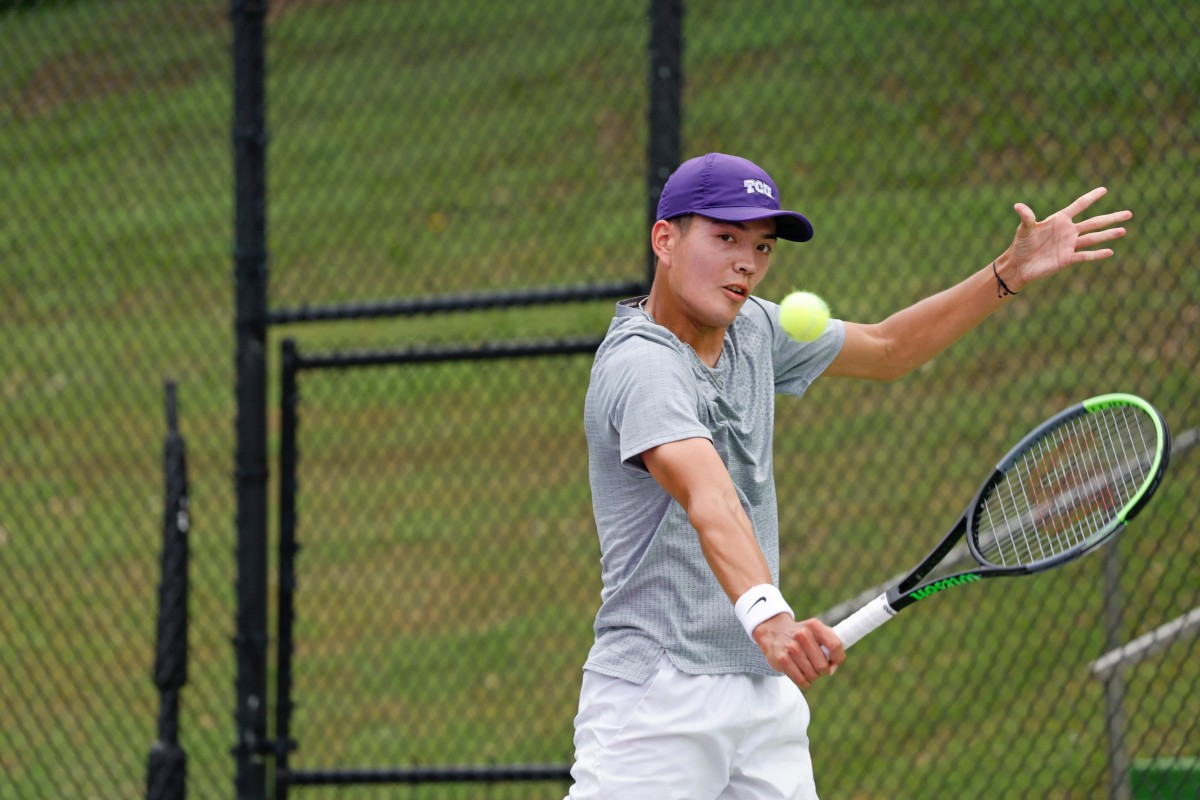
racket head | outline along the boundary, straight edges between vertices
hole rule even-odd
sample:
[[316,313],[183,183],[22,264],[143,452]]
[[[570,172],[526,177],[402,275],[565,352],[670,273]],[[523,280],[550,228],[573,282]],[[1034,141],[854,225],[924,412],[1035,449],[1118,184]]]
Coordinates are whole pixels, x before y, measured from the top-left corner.
[[967,543],[973,557],[983,566],[1006,571],[1037,572],[1081,556],[1107,541],[1141,510],[1158,487],[1169,458],[1169,430],[1160,413],[1146,400],[1131,394],[1108,394],[1090,398],[1051,417],[1014,446],[999,462],[991,478],[980,488],[968,517]]

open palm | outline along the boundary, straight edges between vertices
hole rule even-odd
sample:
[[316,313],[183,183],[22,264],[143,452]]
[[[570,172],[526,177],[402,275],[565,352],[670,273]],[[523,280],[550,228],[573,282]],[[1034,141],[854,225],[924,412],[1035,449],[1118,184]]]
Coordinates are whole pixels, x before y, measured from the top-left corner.
[[1132,211],[1126,210],[1096,216],[1076,222],[1076,218],[1107,193],[1107,188],[1099,187],[1086,193],[1064,208],[1039,222],[1031,208],[1023,203],[1017,203],[1014,207],[1021,220],[1010,251],[1017,283],[1014,290],[1036,280],[1049,276],[1074,263],[1104,259],[1112,255],[1113,251],[1107,248],[1091,249],[1097,245],[1123,237],[1126,232],[1125,227],[1113,227],[1132,218]]

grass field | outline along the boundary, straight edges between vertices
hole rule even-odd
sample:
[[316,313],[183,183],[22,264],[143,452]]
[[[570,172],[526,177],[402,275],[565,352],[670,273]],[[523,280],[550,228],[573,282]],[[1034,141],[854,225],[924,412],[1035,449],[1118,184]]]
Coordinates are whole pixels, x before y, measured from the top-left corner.
[[[957,3],[945,14],[916,3],[742,4],[736,15],[712,0],[686,4],[685,154],[725,148],[757,159],[818,228],[811,245],[781,249],[762,293],[775,300],[794,287],[818,290],[845,319],[874,320],[987,264],[1010,240],[1018,199],[1045,215],[1101,181],[1136,215],[1117,258],[1033,289],[947,354],[895,385],[820,382],[804,400],[779,402],[777,460],[786,596],[813,614],[896,572],[956,517],[987,466],[1033,423],[1080,397],[1112,389],[1142,393],[1159,404],[1176,431],[1200,424],[1200,282],[1194,181],[1200,161],[1200,20],[1188,3]],[[0,798],[138,797],[157,705],[150,674],[161,491],[162,379],[177,378],[193,483],[192,654],[183,728],[196,797],[229,796],[232,784],[234,551],[231,86],[227,3],[63,2],[0,4],[1,186],[0,519]],[[311,767],[570,760],[570,722],[599,587],[580,419],[586,357],[495,365],[464,364],[303,375],[296,764]],[[630,279],[644,275],[645,25],[643,2],[412,3],[400,14],[390,3],[272,2],[269,56],[271,305],[279,307]],[[963,605],[937,601],[855,649],[853,666],[810,693],[818,780],[827,796],[1098,796],[1105,787],[1103,694],[1085,666],[1103,650],[1099,560],[1034,580],[965,590]],[[1139,634],[1200,603],[1196,452],[1179,456],[1160,497],[1121,541],[1126,637]],[[293,335],[304,351],[601,334],[610,304],[595,304],[276,329],[271,344]],[[1127,690],[1133,755],[1198,754],[1200,657],[1186,642],[1139,667]],[[491,797],[555,796],[554,789],[517,788]]]

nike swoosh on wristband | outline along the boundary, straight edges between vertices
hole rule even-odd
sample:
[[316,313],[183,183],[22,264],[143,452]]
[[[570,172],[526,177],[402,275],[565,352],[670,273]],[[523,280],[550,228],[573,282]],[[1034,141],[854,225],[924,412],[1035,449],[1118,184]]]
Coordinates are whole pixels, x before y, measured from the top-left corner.
[[757,600],[748,608],[746,613],[748,614],[757,604],[761,602],[765,602],[767,598],[764,595]]

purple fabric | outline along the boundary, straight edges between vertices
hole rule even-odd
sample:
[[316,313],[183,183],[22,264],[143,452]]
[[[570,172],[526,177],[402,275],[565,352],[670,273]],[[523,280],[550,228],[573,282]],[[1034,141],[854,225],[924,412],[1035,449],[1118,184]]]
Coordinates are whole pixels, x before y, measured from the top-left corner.
[[813,238],[812,224],[801,214],[781,208],[778,189],[768,174],[752,162],[743,158],[719,153],[710,153],[684,162],[667,181],[658,204],[658,219],[665,220],[688,214],[697,214],[720,221],[741,222],[770,218],[777,219],[777,235],[783,239],[802,242]]

